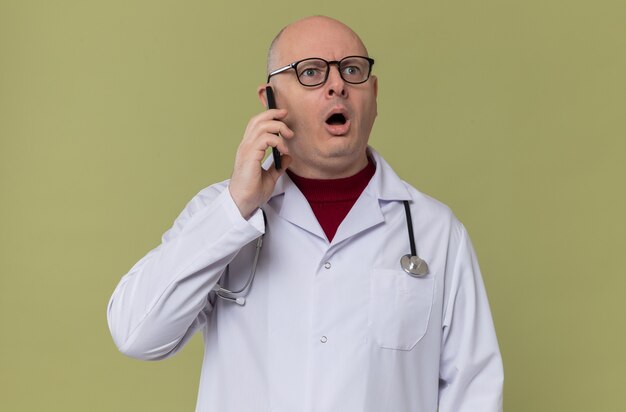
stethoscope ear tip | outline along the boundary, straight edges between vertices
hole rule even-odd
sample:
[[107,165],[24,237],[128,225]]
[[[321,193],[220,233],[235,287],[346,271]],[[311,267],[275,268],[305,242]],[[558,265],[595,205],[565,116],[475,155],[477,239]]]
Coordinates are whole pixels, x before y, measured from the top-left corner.
[[420,277],[424,276],[429,273],[428,266],[426,262],[422,259],[417,256],[412,256],[408,254],[402,257],[400,261],[402,269],[407,273],[412,276],[416,277]]

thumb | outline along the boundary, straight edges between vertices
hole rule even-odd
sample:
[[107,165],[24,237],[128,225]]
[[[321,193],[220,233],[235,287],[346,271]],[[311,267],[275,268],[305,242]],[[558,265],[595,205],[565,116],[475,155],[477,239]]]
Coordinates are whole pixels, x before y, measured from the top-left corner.
[[293,160],[289,155],[285,154],[281,156],[281,168],[282,169],[278,170],[274,167],[273,163],[268,170],[273,181],[274,181],[275,184],[279,177],[285,173],[288,167],[289,167]]

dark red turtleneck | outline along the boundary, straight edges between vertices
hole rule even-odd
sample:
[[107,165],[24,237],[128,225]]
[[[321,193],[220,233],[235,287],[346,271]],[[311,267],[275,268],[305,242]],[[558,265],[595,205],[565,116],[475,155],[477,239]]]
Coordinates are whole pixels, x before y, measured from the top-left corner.
[[355,175],[346,178],[334,179],[312,179],[300,177],[287,169],[287,173],[292,180],[304,195],[308,201],[317,219],[324,231],[329,241],[332,241],[337,229],[369,182],[374,174],[376,167],[370,158],[367,166]]

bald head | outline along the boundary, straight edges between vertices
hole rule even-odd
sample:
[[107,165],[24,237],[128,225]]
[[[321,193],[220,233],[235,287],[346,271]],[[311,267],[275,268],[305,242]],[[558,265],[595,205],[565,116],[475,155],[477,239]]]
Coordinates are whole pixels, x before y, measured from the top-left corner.
[[275,37],[271,43],[268,53],[267,68],[268,73],[276,68],[290,63],[296,60],[309,57],[324,57],[322,56],[302,55],[302,57],[290,57],[298,55],[299,50],[306,54],[306,50],[314,43],[321,43],[325,41],[332,41],[332,36],[340,35],[350,38],[355,45],[361,51],[357,54],[368,56],[367,50],[360,38],[352,29],[340,21],[324,16],[310,16],[292,23],[283,28]]

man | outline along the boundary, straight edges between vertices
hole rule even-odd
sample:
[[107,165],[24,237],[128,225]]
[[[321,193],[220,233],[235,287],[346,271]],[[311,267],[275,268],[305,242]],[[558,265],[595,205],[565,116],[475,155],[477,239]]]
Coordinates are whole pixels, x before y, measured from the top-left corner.
[[[309,17],[285,27],[271,45],[268,61],[268,83],[257,90],[262,104],[267,104],[265,86],[273,87],[278,109],[264,111],[251,119],[239,146],[231,179],[204,189],[189,203],[158,247],[141,259],[121,281],[108,304],[108,320],[114,340],[123,354],[142,359],[162,359],[178,351],[198,329],[203,332],[205,348],[197,411],[353,411],[486,412],[502,410],[502,364],[483,283],[468,235],[449,209],[401,181],[382,157],[367,145],[376,114],[377,78],[370,74],[373,63],[359,37],[344,24],[326,17]],[[266,151],[275,146],[282,154],[280,171],[269,160],[261,167]],[[416,249],[412,268],[402,256],[409,253],[413,239]]]

